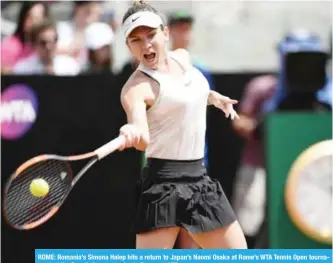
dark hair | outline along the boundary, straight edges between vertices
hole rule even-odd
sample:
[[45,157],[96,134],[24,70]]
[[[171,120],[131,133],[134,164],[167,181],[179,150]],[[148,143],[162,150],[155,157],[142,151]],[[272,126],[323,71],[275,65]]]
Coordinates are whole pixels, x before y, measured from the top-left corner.
[[38,24],[33,26],[30,33],[30,36],[32,44],[35,44],[38,38],[39,34],[48,29],[54,29],[57,33],[56,26],[51,20],[45,19],[45,20]]
[[186,11],[181,11],[183,10],[179,11],[178,12],[169,14],[168,19],[168,25],[170,26],[178,24],[187,23],[193,24],[194,22],[194,18],[191,14]]
[[156,9],[144,1],[142,0],[138,1],[135,1],[133,2],[131,7],[128,9],[123,18],[122,23],[124,23],[127,18],[134,14],[138,12],[145,11],[153,12],[154,13],[160,15]]
[[[111,51],[111,47],[109,47],[110,51],[109,55],[108,57],[104,57],[103,65],[102,65],[104,69],[106,69],[111,70],[111,69],[113,62],[113,56]],[[96,56],[96,51],[94,50],[89,50],[88,48],[88,58],[90,62],[90,66],[93,68],[97,63]]]
[[85,5],[91,4],[94,3],[100,4],[102,2],[98,0],[94,0],[96,1],[74,1],[73,6],[72,12],[72,16],[74,16],[76,12],[77,9]]
[[96,3],[100,3],[100,1],[74,1],[74,8],[82,6],[87,4]]
[[22,2],[22,4],[19,12],[17,25],[14,35],[18,37],[22,43],[25,43],[27,41],[25,32],[24,31],[24,26],[27,16],[29,12],[35,5],[39,4],[43,5],[45,14],[45,17],[48,17],[49,13],[49,8],[47,4],[45,2],[41,1],[25,1],[27,2]]

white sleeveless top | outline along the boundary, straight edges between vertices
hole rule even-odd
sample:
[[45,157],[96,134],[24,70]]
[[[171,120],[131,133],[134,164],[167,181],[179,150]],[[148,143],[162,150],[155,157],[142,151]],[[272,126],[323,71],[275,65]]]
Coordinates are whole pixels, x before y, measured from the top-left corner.
[[[146,74],[158,82],[160,86],[159,94],[154,104],[147,112],[147,116],[150,136],[150,142],[146,150],[146,156],[149,158],[155,158],[173,160],[194,160],[204,158],[204,152],[206,125],[206,117],[207,101],[210,89],[206,79],[199,70],[192,66],[189,70],[187,70],[181,78],[175,77],[168,74],[150,69],[140,64],[137,69]],[[169,56],[184,68],[178,60],[172,55]]]

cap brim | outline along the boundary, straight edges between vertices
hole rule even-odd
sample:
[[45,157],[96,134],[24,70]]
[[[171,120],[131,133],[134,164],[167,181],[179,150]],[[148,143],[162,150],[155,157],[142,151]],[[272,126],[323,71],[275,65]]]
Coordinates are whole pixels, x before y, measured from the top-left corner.
[[154,25],[153,25],[150,23],[141,23],[143,24],[134,25],[128,29],[128,30],[125,35],[126,37],[126,38],[137,28],[142,26],[143,27],[147,27],[156,29],[157,28],[161,25],[160,24]]
[[126,38],[130,35],[133,30],[141,26],[143,26],[153,28],[157,28],[163,24],[161,17],[156,14],[149,12],[151,13],[138,13],[137,16],[131,15],[133,16],[129,17],[125,23],[124,28],[124,34]]

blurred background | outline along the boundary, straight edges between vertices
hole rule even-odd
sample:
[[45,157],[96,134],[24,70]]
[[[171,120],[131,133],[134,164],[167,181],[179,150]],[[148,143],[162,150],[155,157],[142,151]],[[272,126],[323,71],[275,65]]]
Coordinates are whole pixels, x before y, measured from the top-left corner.
[[[315,147],[332,148],[332,85],[331,72],[332,26],[331,1],[149,1],[163,16],[170,29],[170,49],[185,48],[191,52],[193,63],[207,78],[212,89],[240,101],[236,108],[242,118],[238,121],[226,120],[221,112],[213,108],[207,110],[207,149],[206,164],[211,176],[220,180],[246,235],[250,248],[319,248],[331,246],[332,232],[332,155]],[[119,102],[120,90],[135,68],[122,36],[121,25],[122,18],[132,1],[1,1],[1,101],[2,184],[17,166],[29,158],[42,153],[73,154],[89,151],[117,136],[119,127],[127,121]],[[133,149],[106,158],[82,180],[54,219],[37,230],[23,233],[12,230],[2,222],[3,262],[33,262],[33,248],[134,248],[134,235],[130,227],[136,199],[134,190],[142,165],[142,154]],[[310,151],[311,158],[302,158],[305,150]]]

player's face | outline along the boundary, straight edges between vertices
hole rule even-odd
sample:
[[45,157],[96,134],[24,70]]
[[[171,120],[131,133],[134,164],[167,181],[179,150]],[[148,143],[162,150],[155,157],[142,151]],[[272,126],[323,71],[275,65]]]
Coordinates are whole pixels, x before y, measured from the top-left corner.
[[129,36],[127,40],[127,44],[133,56],[138,60],[144,65],[149,68],[156,69],[158,65],[166,51],[166,42],[168,38],[168,28],[161,29],[160,27],[156,29],[142,26],[135,29]]

